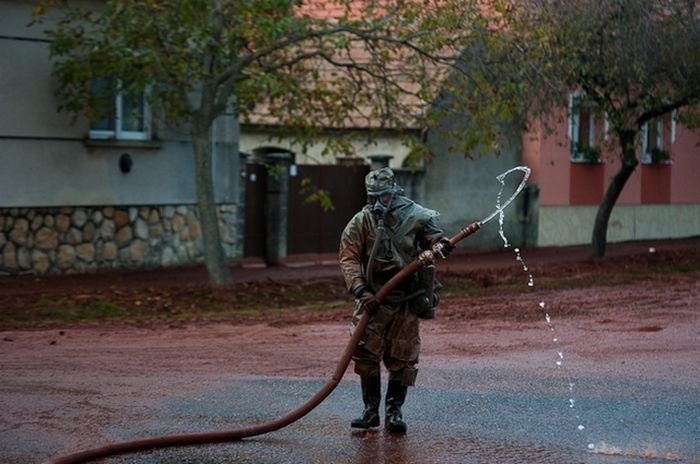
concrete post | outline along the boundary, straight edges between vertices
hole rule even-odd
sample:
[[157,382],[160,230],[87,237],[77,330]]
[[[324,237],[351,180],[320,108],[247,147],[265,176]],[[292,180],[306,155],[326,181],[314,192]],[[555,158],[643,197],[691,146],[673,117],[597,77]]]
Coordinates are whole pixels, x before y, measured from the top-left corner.
[[337,164],[343,166],[360,166],[365,164],[365,159],[361,157],[355,156],[349,156],[345,157],[337,157],[336,160]]
[[266,211],[267,215],[266,228],[266,262],[273,265],[280,263],[283,258],[287,256],[288,215],[289,203],[289,170],[293,160],[293,154],[289,152],[272,152],[266,154],[266,159],[269,164],[266,200]]
[[393,160],[393,155],[383,154],[376,154],[368,156],[370,160],[370,170],[377,170],[385,167],[389,167],[389,163],[392,158]]
[[212,170],[215,194],[215,200],[217,204],[235,204],[238,200],[238,192],[241,180],[240,174],[240,162],[238,144],[240,137],[239,121],[233,113],[227,113],[217,118],[213,123],[211,132]]

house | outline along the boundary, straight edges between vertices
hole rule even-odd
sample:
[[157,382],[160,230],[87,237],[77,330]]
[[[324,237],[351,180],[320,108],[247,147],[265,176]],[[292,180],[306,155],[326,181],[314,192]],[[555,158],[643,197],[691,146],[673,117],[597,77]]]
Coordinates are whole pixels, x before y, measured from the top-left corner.
[[[187,136],[154,120],[142,95],[117,95],[114,102],[115,116],[90,125],[82,120],[72,125],[68,114],[58,113],[48,52],[48,42],[39,27],[29,27],[33,1],[0,1],[0,32],[0,210],[0,275],[28,273],[73,273],[105,268],[175,265],[200,261],[202,252],[202,240],[196,206],[192,145]],[[225,252],[231,258],[241,255],[242,203],[241,164],[237,150],[238,127],[236,119],[229,116],[218,120],[213,135],[213,170]]]
[[[523,162],[533,169],[531,182],[539,187],[536,246],[554,246],[590,243],[595,216],[608,184],[619,168],[619,155],[604,146],[604,142],[608,136],[605,118],[585,108],[577,108],[572,104],[577,95],[573,91],[568,116],[553,135],[545,138],[541,125],[523,137]],[[700,135],[676,122],[675,114],[666,114],[643,126],[638,154],[639,164],[626,184],[611,215],[607,236],[609,242],[690,237],[700,235],[700,186],[696,179],[700,169]]]
[[[91,123],[80,119],[74,125],[70,115],[58,112],[59,101],[55,96],[48,40],[38,25],[30,26],[33,2],[0,0],[0,109],[0,275],[77,273],[107,268],[155,267],[196,263],[203,259],[202,237],[196,205],[193,150],[188,131],[166,125],[152,114],[143,95],[118,94],[114,97],[113,116]],[[348,166],[345,161],[321,169],[304,154],[256,137],[252,127],[242,139],[237,118],[227,114],[216,121],[212,135],[215,200],[218,205],[224,252],[229,260],[277,264],[290,254],[336,253],[340,228],[365,201],[362,180],[369,167]],[[307,193],[301,180],[314,178],[314,187],[336,192],[336,209],[328,213],[304,202]],[[389,149],[395,152],[396,142],[371,147],[370,154]],[[282,175],[268,176],[271,168]],[[239,153],[239,140],[245,151]]]
[[[516,246],[561,246],[590,244],[596,214],[608,184],[619,168],[619,155],[615,148],[604,146],[607,128],[604,117],[573,105],[558,118],[562,122],[551,131],[538,124],[529,132],[512,131],[503,141],[499,156],[484,156],[467,159],[448,150],[449,140],[440,133],[457,128],[465,121],[444,120],[427,141],[436,156],[427,169],[423,189],[430,203],[442,212],[442,220],[448,230],[454,233],[468,223],[486,217],[494,210],[500,185],[496,180],[496,176],[514,166],[523,165],[532,169],[528,184],[513,206],[505,211],[504,231],[509,242]],[[668,114],[643,127],[639,153],[640,163],[627,183],[612,212],[607,235],[608,242],[691,237],[700,235],[700,185],[696,180],[700,167],[700,135],[676,122],[675,115]],[[494,248],[504,246],[497,223],[493,222],[462,243],[468,247]],[[515,189],[511,184],[504,194]],[[572,91],[572,101],[577,95]]]

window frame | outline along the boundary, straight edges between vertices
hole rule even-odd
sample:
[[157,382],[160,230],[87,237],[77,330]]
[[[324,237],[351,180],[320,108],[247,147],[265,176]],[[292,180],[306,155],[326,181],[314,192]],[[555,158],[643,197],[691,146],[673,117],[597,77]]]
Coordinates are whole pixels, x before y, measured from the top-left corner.
[[107,140],[148,141],[152,139],[151,120],[152,120],[150,106],[148,100],[148,88],[141,92],[140,102],[142,109],[142,119],[143,131],[135,131],[125,130],[123,122],[125,118],[123,113],[124,103],[124,99],[128,96],[127,92],[120,90],[115,93],[112,105],[112,111],[114,129],[96,129],[92,127],[92,122],[88,134],[88,138],[92,140]]
[[[569,126],[568,131],[570,146],[569,151],[570,161],[574,163],[585,163],[600,162],[600,157],[596,160],[587,159],[585,155],[577,148],[581,142],[580,138],[581,124],[581,116],[580,106],[576,103],[585,97],[585,92],[581,91],[569,92],[568,119]],[[588,128],[587,147],[598,149],[596,142],[596,130],[597,118],[592,103],[588,114]]]
[[[664,144],[665,139],[664,135],[666,130],[665,124],[666,120],[666,114],[657,117],[643,124],[640,129],[640,135],[641,141],[640,145],[641,151],[640,162],[645,165],[658,164],[670,164],[671,159],[655,163],[653,159],[652,152],[654,148],[665,151],[671,157],[670,146],[675,143],[676,133],[676,110],[670,113],[670,140],[668,150]],[[656,122],[656,142],[653,147],[649,148],[649,123]]]

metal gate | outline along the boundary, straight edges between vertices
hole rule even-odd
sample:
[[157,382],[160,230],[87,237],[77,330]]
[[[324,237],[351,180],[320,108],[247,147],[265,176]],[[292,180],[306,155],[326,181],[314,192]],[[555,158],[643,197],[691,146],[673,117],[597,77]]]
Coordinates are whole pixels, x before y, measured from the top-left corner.
[[[365,165],[348,166],[338,165],[299,165],[297,175],[290,177],[288,230],[288,254],[327,253],[337,253],[340,236],[344,227],[354,214],[360,210],[366,202],[364,178],[369,171],[369,166]],[[318,202],[307,202],[310,191],[302,189],[303,179],[309,179],[312,187],[327,191],[330,195],[334,208],[332,211],[324,211]]]
[[[366,199],[364,179],[370,168],[365,165],[352,166],[330,165],[298,165],[296,175],[289,177],[288,203],[287,254],[317,254],[337,252],[341,232],[351,217],[364,206]],[[268,172],[263,164],[248,163],[246,167],[245,222],[244,256],[262,258],[266,257],[267,233],[267,202]],[[323,189],[329,193],[334,207],[333,211],[324,211],[318,203],[308,202],[309,190],[302,188],[303,179],[308,179],[312,188]]]

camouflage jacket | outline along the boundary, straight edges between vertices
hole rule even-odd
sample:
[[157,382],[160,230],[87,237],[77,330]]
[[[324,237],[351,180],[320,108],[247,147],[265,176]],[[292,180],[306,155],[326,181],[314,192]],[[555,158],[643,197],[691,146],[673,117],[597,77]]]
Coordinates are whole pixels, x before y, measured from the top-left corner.
[[341,236],[339,255],[340,265],[348,291],[355,294],[358,289],[367,285],[366,272],[394,274],[418,256],[418,250],[427,249],[432,242],[443,236],[443,231],[437,226],[436,219],[439,214],[416,203],[404,196],[399,196],[394,199],[385,219],[385,232],[379,247],[372,270],[366,269],[377,234],[378,221],[368,205],[356,214],[347,224]]

